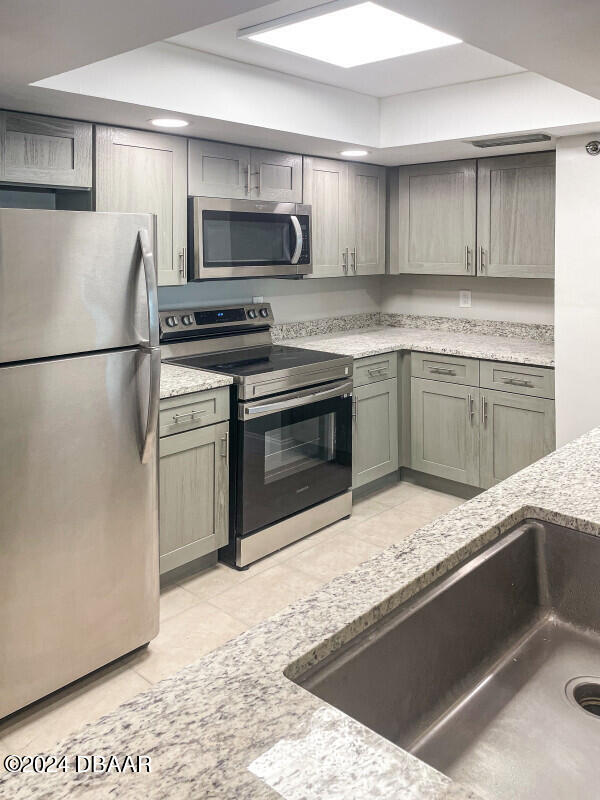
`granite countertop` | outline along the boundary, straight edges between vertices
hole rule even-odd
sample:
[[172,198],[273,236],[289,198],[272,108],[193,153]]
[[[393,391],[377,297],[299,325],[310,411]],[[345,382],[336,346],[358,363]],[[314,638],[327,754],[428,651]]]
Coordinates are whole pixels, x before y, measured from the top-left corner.
[[265,798],[293,800],[402,800],[466,800],[476,795],[297,686],[283,674],[294,676],[350,639],[489,542],[522,521],[533,516],[600,536],[600,427],[444,515],[314,593],[238,637],[55,746],[55,754],[139,754],[152,756],[151,775],[89,774],[18,774],[0,776],[0,793],[19,799],[123,796],[131,800],[219,798],[225,800],[261,800]]
[[162,363],[161,367],[160,388],[160,398],[163,399],[209,389],[231,385],[233,381],[232,377],[212,372]]
[[323,335],[309,336],[285,340],[283,344],[332,352],[358,358],[398,350],[412,350],[539,366],[554,367],[554,346],[550,343],[527,338],[501,336],[489,334],[413,328],[379,326],[366,329],[362,328]]

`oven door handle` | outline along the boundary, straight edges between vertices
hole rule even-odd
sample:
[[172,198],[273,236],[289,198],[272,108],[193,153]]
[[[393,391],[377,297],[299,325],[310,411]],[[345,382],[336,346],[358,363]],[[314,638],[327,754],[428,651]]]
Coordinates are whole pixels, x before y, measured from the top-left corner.
[[344,382],[326,390],[315,392],[307,393],[299,393],[284,400],[280,400],[269,403],[249,404],[245,404],[240,407],[240,415],[244,420],[247,419],[262,416],[297,407],[306,405],[324,399],[333,398],[339,396],[348,395],[352,393],[353,385],[352,381],[344,381]]
[[303,243],[303,234],[297,215],[291,215],[290,220],[295,233],[295,248],[290,263],[295,266],[298,262],[301,254]]

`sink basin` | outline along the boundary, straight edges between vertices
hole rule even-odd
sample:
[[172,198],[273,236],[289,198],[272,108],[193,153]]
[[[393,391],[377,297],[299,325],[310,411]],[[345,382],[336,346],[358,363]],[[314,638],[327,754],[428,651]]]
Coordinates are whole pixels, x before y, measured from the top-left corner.
[[300,685],[452,778],[495,800],[598,798],[598,757],[600,742],[600,537],[532,520],[511,531],[298,678]]

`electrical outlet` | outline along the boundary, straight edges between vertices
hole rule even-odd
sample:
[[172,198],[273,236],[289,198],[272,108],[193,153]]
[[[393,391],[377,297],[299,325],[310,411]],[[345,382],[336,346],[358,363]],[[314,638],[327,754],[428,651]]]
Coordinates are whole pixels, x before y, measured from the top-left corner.
[[467,290],[459,291],[459,307],[464,308],[471,308],[471,291]]
[[262,303],[264,302],[264,297],[262,296],[253,296],[252,298],[252,302],[255,304]]

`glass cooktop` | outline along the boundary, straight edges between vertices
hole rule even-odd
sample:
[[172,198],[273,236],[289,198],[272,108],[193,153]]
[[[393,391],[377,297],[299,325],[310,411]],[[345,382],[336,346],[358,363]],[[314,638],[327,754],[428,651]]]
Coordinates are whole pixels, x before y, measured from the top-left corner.
[[222,352],[208,355],[195,355],[169,359],[167,362],[181,366],[207,370],[242,378],[252,376],[261,375],[294,368],[313,365],[345,358],[345,356],[319,351],[280,345],[265,345],[231,351]]

